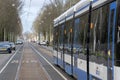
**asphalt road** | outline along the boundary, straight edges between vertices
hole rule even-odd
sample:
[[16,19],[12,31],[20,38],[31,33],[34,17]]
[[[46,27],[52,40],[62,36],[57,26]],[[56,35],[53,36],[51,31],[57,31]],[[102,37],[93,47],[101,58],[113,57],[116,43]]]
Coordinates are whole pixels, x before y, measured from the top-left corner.
[[23,49],[22,45],[20,46],[19,47],[16,51],[17,52],[12,53],[11,57],[4,63],[5,65],[1,68],[0,73],[0,80],[14,80],[16,76],[17,71],[21,57],[22,53],[22,47]]
[[43,48],[43,47],[36,44],[26,43],[22,46],[19,46],[19,47],[13,55],[11,55],[9,59],[5,62],[4,61],[4,66],[1,68],[0,66],[0,80],[75,80],[75,79],[68,75],[62,70],[58,67],[53,64],[53,59],[52,52],[46,48]]

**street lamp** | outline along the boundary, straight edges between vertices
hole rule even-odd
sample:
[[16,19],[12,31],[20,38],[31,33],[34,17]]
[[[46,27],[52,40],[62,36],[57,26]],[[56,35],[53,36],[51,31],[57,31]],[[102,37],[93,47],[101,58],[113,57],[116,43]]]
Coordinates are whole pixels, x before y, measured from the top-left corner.
[[14,7],[15,5],[13,2],[12,6]]
[[90,37],[90,31],[91,21],[91,17],[92,5],[92,1],[94,0],[90,0],[90,4],[89,2],[90,6],[89,4],[89,10],[88,23],[88,28],[87,41],[87,80],[89,80],[89,49]]

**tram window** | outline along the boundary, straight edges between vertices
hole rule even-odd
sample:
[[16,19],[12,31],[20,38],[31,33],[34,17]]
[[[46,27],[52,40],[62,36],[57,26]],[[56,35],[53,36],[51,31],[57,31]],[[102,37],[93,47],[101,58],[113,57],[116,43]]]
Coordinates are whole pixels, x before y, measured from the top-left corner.
[[78,44],[79,42],[79,36],[80,32],[79,29],[80,31],[79,27],[79,23],[80,19],[79,18],[75,20],[74,33],[74,44]]
[[57,26],[54,30],[54,49],[57,50],[58,40],[58,32],[57,31],[58,27]]
[[112,42],[112,31],[114,20],[113,22],[114,18],[114,8],[111,12],[111,16],[110,29],[110,42]]
[[[71,29],[73,28],[69,26],[67,29],[68,35],[67,33],[68,41],[68,45],[71,44],[72,44],[72,32],[71,34],[70,29]],[[71,47],[70,45],[69,47]]]
[[100,63],[104,64],[104,62],[107,66],[107,47],[108,35],[107,31],[108,33],[108,26],[107,28],[108,24],[109,5],[105,5],[107,6],[104,6],[96,10],[92,11],[92,21],[91,21],[93,25],[92,29],[91,27],[90,30],[90,55],[93,55],[90,57],[90,61],[97,62],[95,63]]
[[119,51],[120,47],[120,29],[119,31],[120,28],[118,24],[118,27],[117,38],[116,51],[116,65],[119,66],[120,66],[120,49]]
[[[85,14],[84,15],[80,17],[79,25],[78,29],[79,27],[79,31],[77,33],[78,37],[79,51],[80,55],[82,52],[82,54],[86,54],[86,45],[87,31],[87,24],[88,18],[88,14],[89,13]],[[81,56],[81,58],[82,58],[82,57]]]
[[[117,28],[118,26],[117,31],[117,43],[119,43],[120,41],[120,11],[119,9],[118,16],[118,24]],[[119,8],[120,10],[120,7]]]
[[66,46],[68,42],[67,43],[68,39],[67,36],[68,38],[68,30],[67,29],[69,25],[70,24],[66,23],[66,27],[64,29],[64,42],[65,48]]
[[72,40],[72,32],[71,34],[70,29],[72,29],[72,21],[69,21],[68,23],[68,27],[66,29],[67,34],[66,35],[66,42],[69,48],[70,46],[71,48]]
[[62,46],[63,46],[63,42],[64,30],[64,25],[60,26],[59,30],[60,28],[59,33],[60,36],[59,37],[59,45]]
[[72,20],[68,21],[67,21],[64,28],[63,32],[64,34],[63,33],[64,37],[64,53],[66,54],[70,54],[71,52],[72,38],[72,32],[71,34],[70,29],[72,29]]
[[64,32],[63,34],[64,26],[65,25],[61,25],[57,28],[60,30],[57,31],[58,35],[58,50],[59,52],[63,50],[62,47],[63,49],[63,36]]
[[[118,12],[118,20],[117,33],[117,38],[116,51],[116,65],[119,66],[120,66],[120,49],[119,51],[120,47],[120,10]],[[120,9],[120,5],[119,8]]]

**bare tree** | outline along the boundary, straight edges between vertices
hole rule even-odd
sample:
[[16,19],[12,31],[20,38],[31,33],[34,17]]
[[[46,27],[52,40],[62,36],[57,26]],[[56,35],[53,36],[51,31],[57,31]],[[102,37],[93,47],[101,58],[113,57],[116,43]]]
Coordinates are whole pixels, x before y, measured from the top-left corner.
[[1,12],[0,15],[1,19],[0,17],[0,28],[1,26],[0,31],[0,40],[3,41],[4,40],[15,41],[16,37],[22,33],[22,26],[21,21],[19,17],[20,12],[22,7],[22,2],[19,0],[0,0],[0,9],[1,7],[0,12]]
[[[52,2],[49,4],[45,5],[44,9],[41,11],[40,10],[40,14],[39,14],[34,22],[33,27],[34,31],[39,34],[43,34],[45,41],[46,39],[46,35],[48,38],[47,37],[48,41],[51,41],[51,39],[53,32],[52,34],[53,30],[53,20],[61,14],[66,10],[76,3],[80,0],[65,0],[65,3],[64,0],[49,0]],[[68,4],[71,4],[72,5],[70,5]],[[70,6],[66,6],[68,5]]]

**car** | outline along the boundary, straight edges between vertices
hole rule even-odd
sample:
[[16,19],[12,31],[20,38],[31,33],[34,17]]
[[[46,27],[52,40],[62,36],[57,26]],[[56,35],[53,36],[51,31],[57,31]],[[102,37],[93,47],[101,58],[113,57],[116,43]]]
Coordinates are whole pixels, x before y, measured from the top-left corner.
[[12,50],[16,50],[16,46],[15,46],[14,42],[11,42],[9,43],[12,49]]
[[12,50],[10,44],[7,42],[0,42],[0,53],[12,53]]
[[17,40],[16,43],[16,45],[23,44],[23,41],[19,40]]
[[40,45],[46,45],[46,41],[42,41],[41,43],[40,41]]
[[39,44],[41,42],[39,41],[34,41],[36,42],[31,42],[34,43]]

